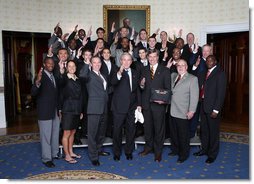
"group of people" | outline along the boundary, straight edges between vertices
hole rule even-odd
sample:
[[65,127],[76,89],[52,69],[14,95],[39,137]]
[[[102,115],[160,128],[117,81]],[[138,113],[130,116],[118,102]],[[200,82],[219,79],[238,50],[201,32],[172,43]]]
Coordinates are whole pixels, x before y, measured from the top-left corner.
[[[77,26],[71,34],[63,34],[59,24],[54,28],[54,32],[49,41],[48,55],[44,60],[43,65],[36,78],[31,93],[37,97],[38,122],[39,126],[42,155],[42,162],[48,167],[55,167],[53,160],[58,159],[59,141],[59,130],[63,128],[63,135],[61,139],[65,155],[65,161],[71,164],[77,163],[82,156],[73,152],[73,144],[79,125],[86,131],[81,131],[81,134],[87,134],[88,144],[88,153],[91,163],[96,166],[100,166],[99,157],[111,155],[103,150],[102,145],[106,136],[113,137],[113,160],[120,161],[122,153],[122,137],[126,136],[126,143],[123,148],[127,160],[133,160],[136,127],[135,122],[135,111],[142,112],[144,119],[144,133],[145,143],[144,150],[138,154],[144,156],[150,153],[154,153],[154,161],[158,162],[162,161],[162,154],[165,135],[168,131],[171,142],[171,151],[170,156],[178,156],[177,163],[182,163],[189,157],[190,147],[190,139],[195,135],[200,116],[200,127],[201,150],[193,155],[198,156],[207,155],[206,163],[213,163],[219,153],[219,127],[221,112],[225,96],[226,86],[226,78],[216,58],[212,53],[212,47],[206,43],[201,49],[195,41],[194,33],[188,33],[186,37],[187,45],[181,37],[182,30],[172,44],[170,41],[166,31],[160,31],[161,42],[156,42],[159,29],[149,37],[146,29],[141,29],[138,34],[130,26],[130,20],[126,18],[123,27],[116,29],[114,23],[108,36],[108,41],[104,40],[106,31],[101,27],[96,30],[97,37],[96,41],[91,41],[92,29],[87,32]],[[170,94],[166,101],[161,98],[152,98],[153,91],[166,91]]]

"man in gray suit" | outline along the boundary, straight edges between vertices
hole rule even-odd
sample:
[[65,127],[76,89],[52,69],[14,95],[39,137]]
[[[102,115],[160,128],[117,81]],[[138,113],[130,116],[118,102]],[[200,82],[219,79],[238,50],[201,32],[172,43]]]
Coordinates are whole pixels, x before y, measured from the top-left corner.
[[100,75],[101,61],[99,57],[91,57],[91,63],[92,71],[89,70],[90,64],[85,64],[80,71],[79,77],[85,79],[87,87],[88,95],[88,103],[87,107],[88,123],[88,151],[89,157],[93,165],[98,166],[100,165],[99,160],[99,155],[101,155],[100,150],[104,141],[105,136],[106,124],[108,94],[107,89],[107,84],[106,77],[101,74]]
[[198,79],[194,75],[187,73],[188,66],[185,60],[181,59],[177,64],[177,69],[178,73],[172,73],[171,78],[172,93],[170,113],[172,117],[172,122],[170,123],[171,145],[172,152],[170,155],[179,155],[177,162],[180,163],[184,162],[188,158],[190,149],[189,142],[189,136],[190,130],[189,132],[190,126],[189,128],[190,120],[193,116],[196,110],[197,105],[199,96],[199,92]]

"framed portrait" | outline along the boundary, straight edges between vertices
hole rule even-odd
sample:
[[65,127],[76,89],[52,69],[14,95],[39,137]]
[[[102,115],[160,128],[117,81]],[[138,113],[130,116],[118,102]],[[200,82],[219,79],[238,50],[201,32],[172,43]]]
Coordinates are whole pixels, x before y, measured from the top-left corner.
[[123,27],[123,20],[125,19],[129,19],[130,25],[130,27],[134,27],[135,31],[135,32],[139,32],[142,28],[146,29],[146,30],[149,36],[150,32],[150,6],[148,5],[103,5],[103,26],[106,32],[105,36],[106,35],[109,35],[108,34],[111,30],[112,23],[115,22],[115,26],[116,30],[117,30],[122,27]]

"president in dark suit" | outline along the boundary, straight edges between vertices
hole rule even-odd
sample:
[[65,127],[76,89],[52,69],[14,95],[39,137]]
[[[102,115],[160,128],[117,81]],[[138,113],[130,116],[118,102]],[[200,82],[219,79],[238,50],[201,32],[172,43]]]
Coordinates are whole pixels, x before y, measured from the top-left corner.
[[144,150],[139,154],[143,156],[153,151],[154,151],[155,156],[154,160],[159,162],[161,161],[161,157],[163,146],[165,134],[165,119],[166,105],[160,101],[155,101],[151,102],[151,89],[162,89],[171,90],[171,82],[170,73],[169,69],[163,66],[158,63],[159,57],[159,53],[157,49],[148,51],[148,58],[149,64],[146,66],[141,75],[141,81],[140,85],[141,89],[142,105],[145,123],[144,122],[145,140],[146,144]]
[[89,157],[93,165],[98,166],[100,165],[99,158],[100,150],[104,141],[105,135],[106,124],[107,114],[107,103],[108,99],[107,82],[105,76],[101,75],[100,71],[101,65],[101,61],[99,57],[92,57],[91,61],[92,71],[89,70],[89,65],[86,63],[80,71],[79,78],[85,78],[87,82],[88,102],[87,108],[88,122],[88,151]]
[[220,119],[222,108],[224,101],[226,90],[226,76],[224,71],[220,67],[217,63],[215,56],[211,55],[206,58],[206,64],[208,69],[207,72],[202,73],[199,77],[200,94],[201,100],[201,109],[200,113],[201,117],[201,136],[202,150],[201,150],[193,155],[198,156],[207,155],[208,157],[205,163],[213,163],[218,155],[219,149],[219,129]]
[[121,66],[117,73],[113,75],[111,82],[114,87],[114,91],[111,108],[113,113],[113,123],[114,127],[113,132],[113,144],[114,160],[120,160],[121,153],[122,135],[122,130],[124,126],[125,128],[126,141],[125,148],[125,154],[128,161],[133,159],[132,153],[134,149],[135,129],[135,110],[138,108],[141,113],[141,104],[139,84],[139,76],[136,70],[130,68],[132,61],[132,56],[128,53],[123,53],[120,59]]
[[38,75],[34,84],[32,87],[31,92],[32,96],[36,96],[37,98],[38,123],[39,124],[40,138],[42,156],[42,162],[48,167],[55,167],[53,160],[54,158],[58,158],[59,144],[59,134],[60,122],[59,118],[57,114],[58,108],[58,88],[57,90],[58,83],[53,74],[54,62],[52,58],[46,57],[43,64],[45,69],[42,68],[38,73]]

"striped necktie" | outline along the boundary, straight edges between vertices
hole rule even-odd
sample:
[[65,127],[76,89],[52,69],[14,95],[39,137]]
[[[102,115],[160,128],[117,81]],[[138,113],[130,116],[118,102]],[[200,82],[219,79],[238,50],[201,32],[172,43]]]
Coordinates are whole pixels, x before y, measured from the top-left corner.
[[154,70],[152,65],[150,68],[150,73],[152,81],[154,78]]

